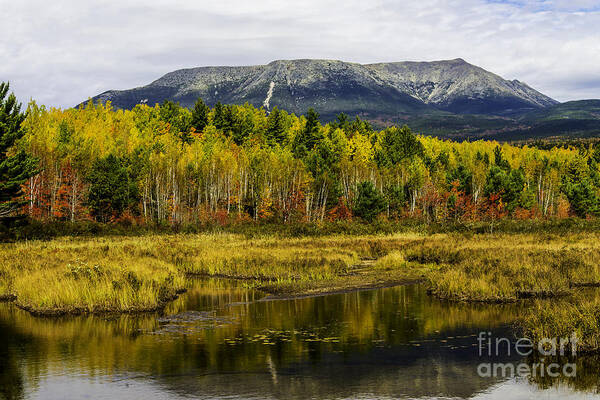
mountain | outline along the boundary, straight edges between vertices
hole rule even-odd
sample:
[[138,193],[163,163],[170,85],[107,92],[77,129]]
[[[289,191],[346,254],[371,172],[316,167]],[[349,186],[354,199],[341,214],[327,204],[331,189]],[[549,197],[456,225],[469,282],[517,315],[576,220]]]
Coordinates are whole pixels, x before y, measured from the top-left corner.
[[429,62],[400,62],[369,64],[361,64],[330,60],[278,60],[265,65],[228,67],[202,67],[173,71],[146,86],[125,90],[110,90],[94,97],[93,101],[111,101],[115,107],[129,109],[140,103],[153,105],[168,100],[179,102],[182,106],[191,107],[199,96],[210,106],[218,102],[240,104],[247,102],[270,111],[275,106],[297,114],[304,114],[311,106],[319,112],[323,121],[329,121],[342,112],[352,116],[357,115],[370,121],[378,128],[392,124],[406,124],[418,132],[456,139],[487,138],[509,140],[558,136],[600,136],[600,100],[589,100],[560,103],[517,80],[508,80],[460,59]]
[[304,60],[276,60],[266,65],[231,67],[203,67],[178,70],[167,74],[146,86],[128,90],[111,90],[94,97],[94,101],[111,101],[114,106],[121,108],[131,108],[140,103],[156,104],[166,100],[176,101],[189,108],[200,96],[211,106],[217,102],[242,104],[246,102],[269,109],[276,106],[298,114],[304,114],[309,107],[314,107],[326,121],[341,112],[377,121],[394,121],[409,117],[428,115],[440,117],[455,114],[517,115],[554,105],[558,102],[538,92],[522,82],[506,80],[479,67],[470,64],[461,59],[431,62],[403,62],[368,64],[364,65],[333,60]]

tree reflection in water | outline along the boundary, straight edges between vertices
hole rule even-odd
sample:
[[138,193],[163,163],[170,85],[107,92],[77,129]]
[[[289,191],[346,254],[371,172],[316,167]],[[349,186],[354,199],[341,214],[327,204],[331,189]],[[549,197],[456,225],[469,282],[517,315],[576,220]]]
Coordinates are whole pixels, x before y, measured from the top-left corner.
[[[180,396],[214,397],[337,398],[362,396],[375,397],[470,397],[499,383],[500,379],[480,378],[477,374],[478,355],[476,335],[481,331],[493,330],[496,336],[512,334],[510,327],[519,310],[517,305],[491,305],[442,302],[427,295],[423,286],[408,286],[292,300],[262,301],[261,293],[243,288],[239,283],[221,280],[200,280],[186,295],[169,305],[164,314],[68,317],[56,319],[35,318],[7,304],[0,305],[1,344],[0,379],[4,397],[11,399],[27,398],[26,393],[49,397],[63,386],[76,387],[74,380],[82,384],[88,382],[96,397],[110,396],[116,385],[131,384],[139,395],[150,387],[155,398],[176,398]],[[519,361],[506,357],[496,362]],[[593,383],[586,386],[586,390],[595,388]]]

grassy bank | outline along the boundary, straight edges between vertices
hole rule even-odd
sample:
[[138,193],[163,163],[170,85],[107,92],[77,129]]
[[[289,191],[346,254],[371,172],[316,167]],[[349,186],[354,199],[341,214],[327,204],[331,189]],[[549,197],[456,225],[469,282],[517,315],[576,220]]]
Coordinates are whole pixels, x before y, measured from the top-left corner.
[[577,338],[577,351],[587,353],[592,352],[596,353],[600,351],[600,291],[591,289],[584,289],[579,291],[572,296],[552,303],[537,300],[520,322],[525,336],[538,340],[545,338],[567,338],[574,334]]
[[0,297],[15,297],[17,306],[38,314],[50,314],[96,312],[129,312],[157,310],[185,289],[187,275],[215,276],[246,279],[249,285],[266,288],[272,293],[290,295],[375,286],[391,282],[399,282],[409,276],[404,270],[395,273],[363,267],[362,259],[378,257],[415,239],[415,235],[383,237],[341,237],[292,239],[284,240],[271,236],[259,239],[248,239],[241,235],[223,234],[177,234],[173,235],[146,235],[137,237],[65,238],[46,241],[19,242],[0,245]]
[[127,312],[151,311],[161,307],[174,298],[184,287],[182,276],[172,264],[148,256],[134,255],[117,241],[101,240],[57,240],[48,242],[32,242],[2,245],[0,252],[0,296],[16,298],[17,306],[38,314],[54,314],[116,311]]
[[541,234],[453,235],[434,236],[411,244],[400,254],[406,262],[427,265],[431,267],[427,277],[432,293],[439,297],[457,300],[502,302],[528,298],[539,298],[558,297],[571,293],[576,287],[600,285],[600,248],[597,244],[600,236],[596,233],[563,235]]

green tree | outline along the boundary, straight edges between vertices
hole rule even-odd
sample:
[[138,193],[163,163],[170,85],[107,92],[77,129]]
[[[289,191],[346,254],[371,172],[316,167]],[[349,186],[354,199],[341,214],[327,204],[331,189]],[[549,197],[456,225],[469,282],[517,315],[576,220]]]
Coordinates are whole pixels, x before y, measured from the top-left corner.
[[405,188],[401,185],[388,185],[384,190],[385,199],[387,200],[388,212],[394,212],[399,213],[405,205],[406,199]]
[[286,116],[284,111],[279,110],[277,106],[275,106],[268,116],[267,121],[267,125],[266,136],[267,142],[271,145],[280,144],[278,145],[283,145],[285,141],[286,137]]
[[353,136],[357,132],[363,135],[369,136],[368,135],[373,132],[373,129],[369,122],[361,120],[357,115],[352,123],[345,125],[344,129],[349,136]]
[[505,171],[510,171],[511,167],[507,160],[503,157],[503,154],[501,148],[497,145],[494,149],[494,161],[495,165]]
[[354,207],[353,214],[369,222],[373,221],[377,216],[377,215],[386,210],[386,202],[384,198],[370,181],[360,182],[357,188],[357,196]]
[[191,125],[191,118],[188,110],[183,108],[177,103],[167,100],[166,100],[160,105],[160,109],[159,113],[161,120],[168,124],[169,130],[180,138],[184,143],[189,143],[193,140],[190,133]]
[[222,120],[221,129],[226,135],[231,136],[235,127],[235,122],[234,107],[231,105],[224,105],[222,112]]
[[564,191],[574,212],[580,217],[585,217],[588,215],[596,215],[600,214],[600,200],[595,188],[589,179],[584,180],[576,183],[567,184]]
[[319,120],[319,114],[312,108],[309,109],[306,115],[306,120],[304,128],[295,138],[294,149],[294,153],[297,158],[305,158],[307,155],[323,137],[320,131],[321,126]]
[[488,174],[484,191],[487,196],[499,194],[508,211],[513,211],[516,207],[520,207],[530,209],[533,205],[535,201],[535,193],[530,190],[526,190],[526,182],[525,175],[522,169],[515,169],[508,171],[497,165],[493,165]]
[[503,169],[496,165],[493,165],[490,169],[487,176],[485,185],[484,190],[485,195],[489,196],[493,194],[502,194],[508,186],[509,179],[507,173]]
[[322,215],[324,215],[324,210],[328,209],[338,204],[341,193],[341,189],[339,179],[339,159],[336,155],[332,141],[328,138],[324,138],[323,140],[319,141],[306,158],[306,164],[308,169],[314,178],[313,186],[316,194],[318,192],[317,201],[322,211]]
[[588,215],[596,215],[600,214],[600,199],[597,192],[598,190],[593,183],[588,164],[583,157],[579,156],[570,162],[563,178],[562,190],[568,199],[572,209],[579,217],[584,217]]
[[341,113],[337,115],[336,120],[332,121],[330,124],[332,130],[339,129],[346,131],[346,133],[350,133],[348,131],[349,124],[348,117],[345,113]]
[[14,93],[9,94],[9,83],[0,83],[0,219],[4,222],[20,217],[19,210],[24,203],[21,198],[23,194],[21,187],[27,180],[38,172],[37,168],[38,160],[27,154],[24,150],[15,148],[16,142],[23,137],[24,133],[21,125],[27,116],[21,112],[21,106],[17,101]]
[[243,111],[235,113],[233,109],[233,106],[229,106],[230,112],[225,114],[229,116],[231,123],[231,135],[233,139],[236,144],[241,145],[246,142],[253,132],[254,130],[254,125],[251,114]]
[[88,195],[88,205],[93,216],[100,222],[109,222],[112,217],[118,217],[130,206],[138,199],[138,191],[136,182],[131,179],[127,169],[119,158],[111,154],[106,157],[96,160],[87,176],[87,180],[90,184]]
[[395,127],[390,128],[385,131],[382,139],[380,148],[375,155],[375,160],[380,167],[388,167],[398,165],[401,161],[405,159],[423,155],[423,146],[421,143],[407,126],[405,126],[399,129]]
[[209,122],[209,117],[210,109],[204,102],[200,97],[196,102],[192,111],[192,117],[191,124],[193,128],[194,128],[196,132],[202,132]]
[[466,194],[471,194],[472,189],[473,177],[473,173],[467,169],[463,164],[459,164],[457,168],[452,171],[447,177],[447,183],[450,185],[457,180],[459,184],[458,190]]
[[215,105],[213,113],[213,119],[212,117],[213,124],[217,129],[222,130],[224,125],[224,107],[221,102],[217,102]]
[[521,169],[514,169],[509,172],[508,178],[508,185],[505,189],[503,196],[503,200],[507,205],[507,209],[510,211],[514,210],[517,206],[525,207],[527,206],[520,201],[524,199],[523,195],[526,183],[524,173]]

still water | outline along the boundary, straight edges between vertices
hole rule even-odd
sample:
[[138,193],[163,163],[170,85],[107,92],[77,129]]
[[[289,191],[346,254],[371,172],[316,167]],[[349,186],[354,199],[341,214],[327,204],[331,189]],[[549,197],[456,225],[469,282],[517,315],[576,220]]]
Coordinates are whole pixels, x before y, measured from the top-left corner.
[[160,315],[98,317],[92,316],[55,319],[35,318],[7,303],[0,304],[0,399],[261,399],[432,398],[514,399],[574,399],[597,398],[600,364],[596,358],[577,358],[578,374],[575,378],[480,377],[477,368],[481,362],[531,362],[504,351],[490,359],[479,355],[477,337],[480,332],[491,332],[494,337],[515,337],[513,323],[519,312],[519,306],[447,303],[431,298],[421,286],[416,285],[291,300],[265,300],[260,292],[246,289],[239,283],[221,280],[198,280],[187,293],[173,303]]

